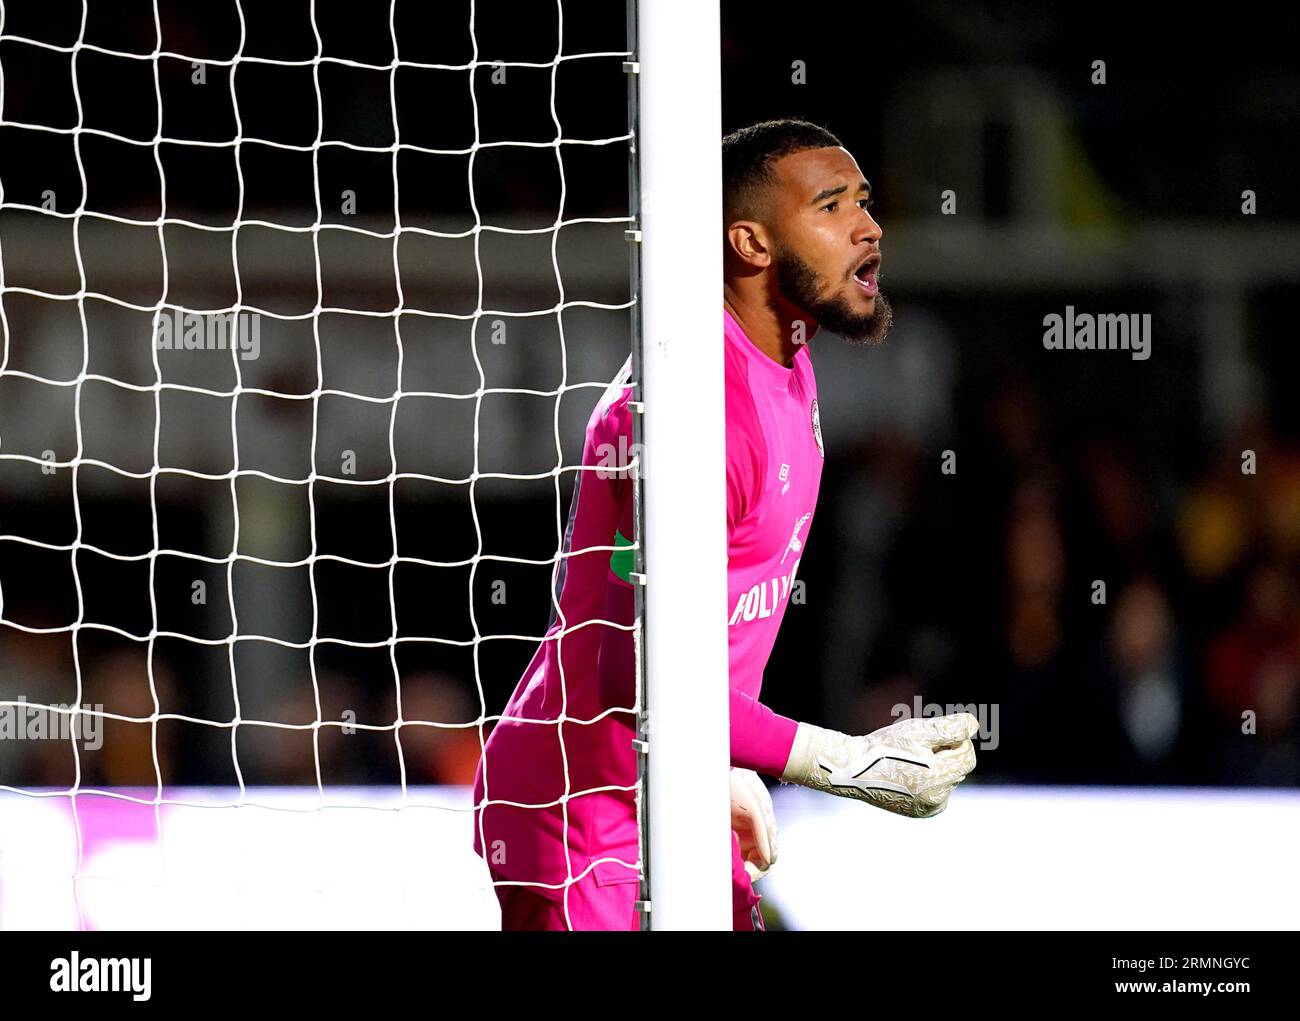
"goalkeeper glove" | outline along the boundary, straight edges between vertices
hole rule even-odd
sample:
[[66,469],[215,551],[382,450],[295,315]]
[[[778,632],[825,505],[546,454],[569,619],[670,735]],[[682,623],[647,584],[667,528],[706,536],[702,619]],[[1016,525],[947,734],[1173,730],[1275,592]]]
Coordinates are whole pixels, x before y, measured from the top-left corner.
[[975,753],[971,739],[979,730],[978,720],[967,712],[940,717],[904,719],[865,736],[852,736],[800,722],[782,780],[833,794],[861,800],[898,814],[919,819],[936,815],[945,810],[950,793],[975,766]]
[[732,768],[730,772],[731,810],[732,827],[737,836],[746,871],[752,883],[765,876],[777,857],[777,829],[770,793],[756,773],[749,769]]

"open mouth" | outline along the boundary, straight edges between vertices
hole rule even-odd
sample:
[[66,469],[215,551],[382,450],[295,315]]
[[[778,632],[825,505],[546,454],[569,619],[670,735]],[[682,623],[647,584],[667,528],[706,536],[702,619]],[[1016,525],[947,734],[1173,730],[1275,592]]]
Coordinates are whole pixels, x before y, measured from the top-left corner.
[[859,266],[853,275],[856,284],[869,296],[875,296],[879,291],[877,273],[881,259],[880,255],[872,255]]

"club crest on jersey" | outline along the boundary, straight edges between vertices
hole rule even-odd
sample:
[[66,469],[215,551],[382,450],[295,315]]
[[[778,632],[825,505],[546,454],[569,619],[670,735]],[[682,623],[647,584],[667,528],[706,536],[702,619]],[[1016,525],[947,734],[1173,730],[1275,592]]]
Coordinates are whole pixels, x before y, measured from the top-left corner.
[[824,461],[824,448],[821,430],[819,412],[818,401],[814,398],[811,403],[811,421],[813,434],[820,453]]

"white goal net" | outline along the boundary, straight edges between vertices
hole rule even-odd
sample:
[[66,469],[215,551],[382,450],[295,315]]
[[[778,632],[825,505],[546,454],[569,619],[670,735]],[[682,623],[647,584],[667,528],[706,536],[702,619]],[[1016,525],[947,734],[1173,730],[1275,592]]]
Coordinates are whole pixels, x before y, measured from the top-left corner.
[[545,630],[587,415],[630,352],[627,33],[623,3],[492,3],[82,3],[0,3],[0,927],[493,926],[495,902],[470,842],[468,785],[484,738]]

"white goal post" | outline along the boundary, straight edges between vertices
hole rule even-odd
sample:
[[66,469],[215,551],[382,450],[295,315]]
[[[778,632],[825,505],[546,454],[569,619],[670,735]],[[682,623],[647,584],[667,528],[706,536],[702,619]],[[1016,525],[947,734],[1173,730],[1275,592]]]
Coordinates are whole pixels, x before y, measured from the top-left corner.
[[643,854],[650,880],[650,924],[654,929],[731,928],[728,792],[729,734],[726,631],[725,444],[722,320],[720,41],[718,3],[711,2],[639,3],[637,50],[639,93],[638,138],[640,205],[636,213],[641,234],[639,373],[643,388],[646,471],[644,510],[646,689],[645,694],[649,813],[642,827]]

